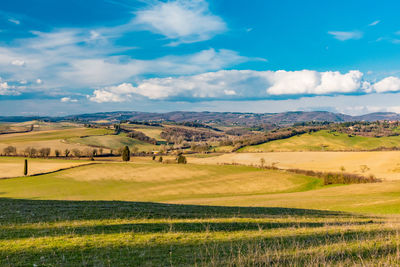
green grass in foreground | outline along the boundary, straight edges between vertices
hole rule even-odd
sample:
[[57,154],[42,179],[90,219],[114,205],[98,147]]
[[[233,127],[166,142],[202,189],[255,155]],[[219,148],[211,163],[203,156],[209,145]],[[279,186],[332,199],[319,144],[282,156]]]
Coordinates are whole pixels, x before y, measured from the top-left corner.
[[350,137],[346,134],[339,133],[335,132],[333,133],[324,130],[313,133],[300,135],[301,136],[295,136],[290,138],[273,141],[258,145],[244,147],[237,152],[259,152],[282,151],[324,151],[357,150],[371,150],[383,147],[388,148],[396,147],[400,146],[400,136],[384,137],[379,138],[356,136]]
[[399,225],[396,218],[381,218],[326,211],[298,209],[274,208],[221,207],[129,202],[90,201],[23,200],[0,198],[0,266],[199,266],[314,266],[337,265],[396,265],[400,264]]

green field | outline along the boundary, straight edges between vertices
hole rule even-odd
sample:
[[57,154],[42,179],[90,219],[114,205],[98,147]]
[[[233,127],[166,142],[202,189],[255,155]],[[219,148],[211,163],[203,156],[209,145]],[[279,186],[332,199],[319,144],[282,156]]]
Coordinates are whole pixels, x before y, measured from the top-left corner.
[[132,148],[133,146],[137,147],[141,151],[146,151],[146,152],[154,150],[156,146],[136,139],[130,138],[121,134],[119,135],[111,135],[93,136],[81,137],[69,138],[66,142],[71,143],[86,145],[96,147],[100,147],[112,149],[118,149],[122,147],[127,146]]
[[[400,265],[400,216],[400,181],[365,184],[323,186],[319,179],[277,170],[267,170],[246,166],[190,164],[183,165],[157,163],[148,158],[134,158],[130,163],[97,161],[93,164],[36,176],[0,180],[0,266],[259,266],[388,265]],[[18,158],[5,158],[3,163],[18,161]],[[32,166],[47,160],[30,160]],[[71,162],[68,160],[48,160],[50,162]]]
[[112,133],[112,131],[107,129],[97,128],[71,128],[67,129],[54,130],[40,131],[33,131],[28,133],[18,134],[12,134],[4,135],[0,136],[0,143],[15,145],[19,143],[56,140],[62,140],[70,138],[83,136],[94,135],[100,135]]
[[322,130],[320,131],[308,134],[304,134],[285,139],[278,140],[265,143],[259,145],[249,146],[242,148],[237,152],[262,152],[285,151],[332,151],[371,150],[378,149],[383,147],[387,148],[400,147],[400,136],[384,137],[378,138],[370,137],[354,136],[350,137],[346,134]]

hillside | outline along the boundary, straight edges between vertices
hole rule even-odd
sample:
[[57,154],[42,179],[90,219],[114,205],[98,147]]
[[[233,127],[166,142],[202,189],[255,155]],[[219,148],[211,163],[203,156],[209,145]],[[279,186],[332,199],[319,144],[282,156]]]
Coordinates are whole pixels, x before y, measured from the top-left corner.
[[249,146],[239,149],[238,152],[262,152],[285,151],[329,151],[374,150],[384,148],[391,149],[400,147],[400,136],[394,136],[375,138],[376,137],[353,136],[349,137],[347,134],[335,132],[332,133],[328,131],[323,130],[317,132],[304,134],[295,136],[285,139],[277,140],[265,143],[259,145]]
[[222,125],[241,125],[280,124],[284,125],[296,123],[296,122],[323,121],[335,122],[358,121],[363,120],[367,121],[386,120],[400,120],[400,115],[396,113],[383,112],[377,113],[373,113],[360,116],[353,116],[337,113],[322,111],[314,111],[308,112],[300,111],[276,113],[249,113],[227,112],[197,112],[179,111],[164,113],[154,113],[130,111],[118,111],[116,112],[108,112],[72,115],[60,117],[32,117],[14,116],[10,117],[4,116],[0,116],[0,122],[20,122],[34,120],[62,121],[66,120],[71,121],[94,122],[102,121],[113,122],[117,122],[125,120],[148,121],[173,122],[182,122],[193,121],[205,123],[210,123]]

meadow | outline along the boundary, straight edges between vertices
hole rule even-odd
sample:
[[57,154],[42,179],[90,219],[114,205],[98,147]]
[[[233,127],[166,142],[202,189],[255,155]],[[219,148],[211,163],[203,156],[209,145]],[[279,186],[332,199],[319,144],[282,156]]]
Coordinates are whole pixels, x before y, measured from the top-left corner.
[[389,149],[400,146],[400,136],[392,136],[376,138],[374,137],[354,136],[350,136],[347,134],[335,132],[330,132],[326,130],[319,131],[298,135],[285,139],[277,140],[257,145],[244,147],[238,150],[238,152],[281,152],[304,151],[352,151],[375,150],[383,148]]

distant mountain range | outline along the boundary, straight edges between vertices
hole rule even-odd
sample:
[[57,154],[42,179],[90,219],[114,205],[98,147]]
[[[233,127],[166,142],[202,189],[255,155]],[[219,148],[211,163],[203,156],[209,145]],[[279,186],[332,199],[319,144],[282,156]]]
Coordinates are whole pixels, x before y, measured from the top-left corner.
[[116,112],[108,112],[87,114],[73,115],[60,117],[16,116],[0,116],[0,121],[5,122],[21,122],[33,120],[40,120],[57,121],[70,120],[87,122],[103,120],[112,121],[130,120],[141,121],[156,121],[160,122],[165,121],[183,122],[194,121],[205,123],[232,124],[245,125],[252,125],[273,123],[286,125],[300,122],[319,121],[339,122],[354,121],[366,121],[389,120],[400,120],[400,114],[389,112],[380,112],[367,114],[359,116],[352,116],[339,113],[335,113],[323,111],[316,111],[306,112],[300,111],[276,113],[247,113],[225,112],[193,112],[179,111],[164,113],[154,113],[130,111],[118,111]]

